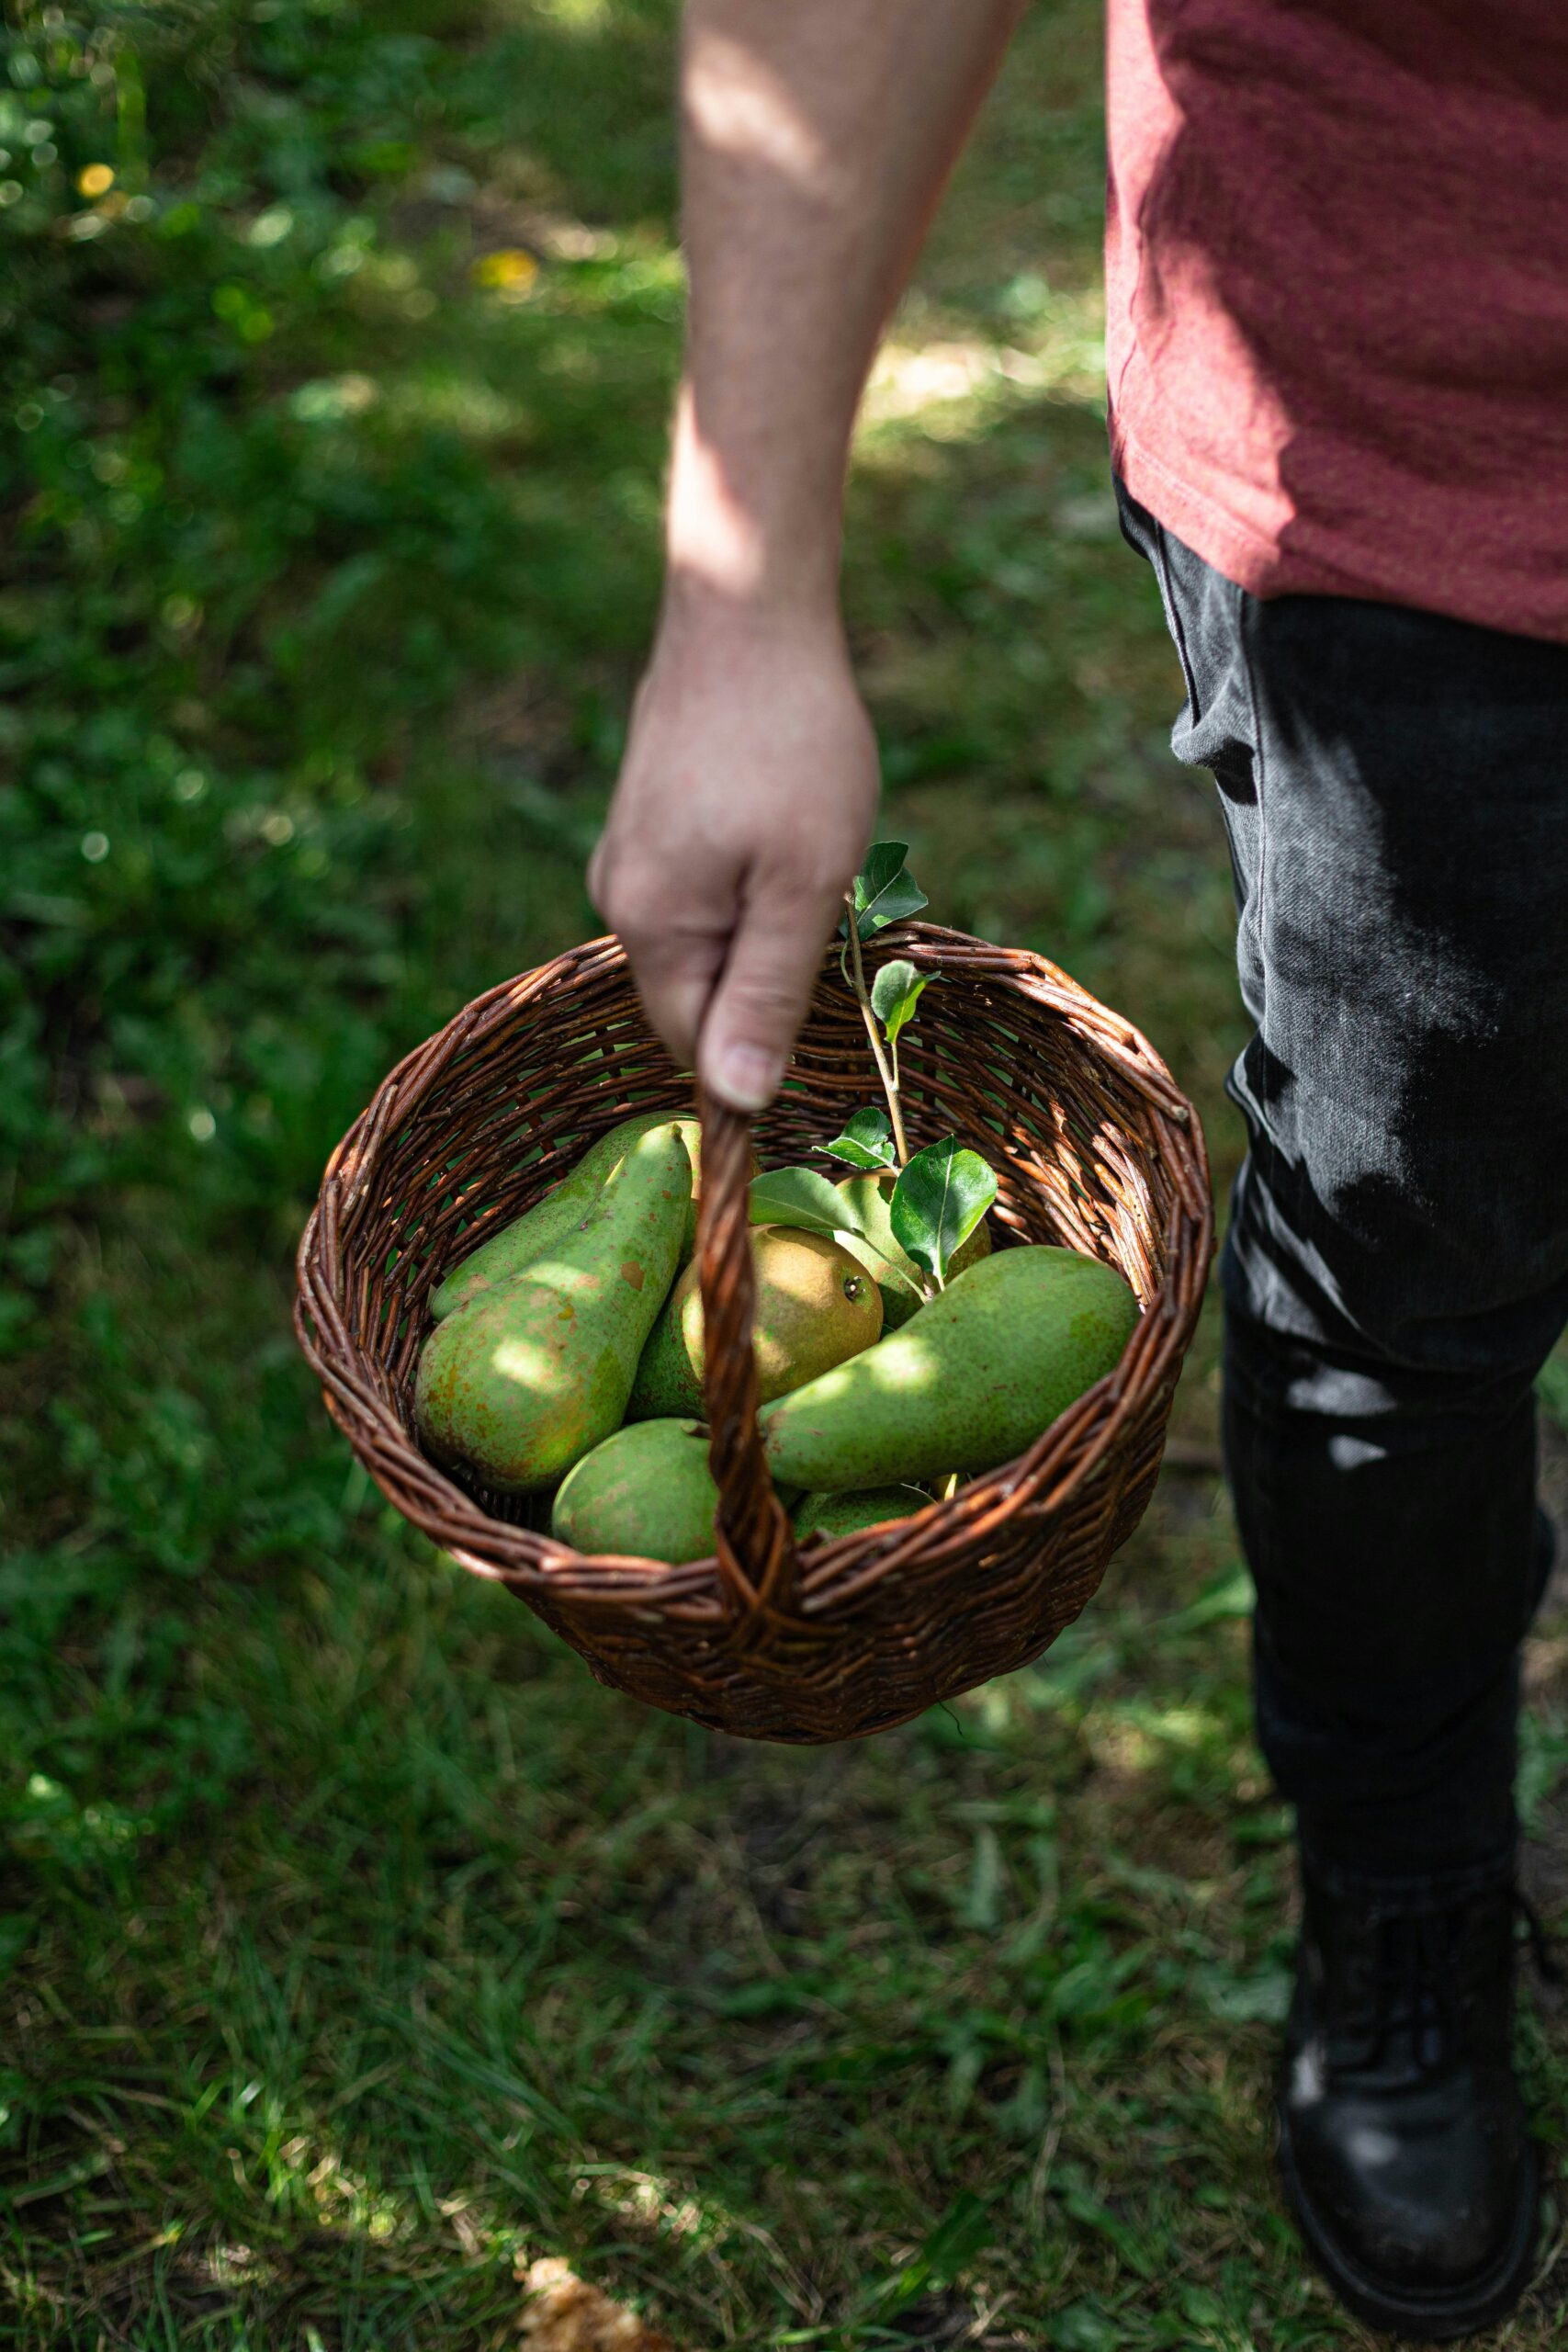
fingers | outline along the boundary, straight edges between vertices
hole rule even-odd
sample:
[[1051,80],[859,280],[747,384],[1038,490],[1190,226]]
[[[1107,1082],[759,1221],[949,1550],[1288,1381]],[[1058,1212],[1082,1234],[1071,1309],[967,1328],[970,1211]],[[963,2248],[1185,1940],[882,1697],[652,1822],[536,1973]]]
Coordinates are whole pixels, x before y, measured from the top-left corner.
[[748,1114],[763,1109],[776,1094],[806,1012],[839,904],[838,889],[833,886],[761,889],[748,895],[724,967],[702,1023],[697,1067],[703,1081],[715,1097]]
[[638,695],[627,752],[589,879],[595,904],[621,937],[650,1021],[680,1064],[698,1068],[714,1095],[742,1113],[761,1110],[777,1091],[846,883],[872,831],[878,782],[875,741],[837,633],[814,621],[758,628],[711,616],[705,628],[666,628]]
[[620,932],[649,1019],[679,1066],[689,1070],[696,1066],[699,1036],[724,960],[725,942],[721,936],[694,937],[675,941],[637,933]]
[[733,895],[730,888],[692,889],[692,878],[653,869],[618,855],[608,834],[596,848],[589,871],[589,890],[600,911],[623,942],[649,1020],[682,1069],[694,1068],[699,1033],[728,949]]

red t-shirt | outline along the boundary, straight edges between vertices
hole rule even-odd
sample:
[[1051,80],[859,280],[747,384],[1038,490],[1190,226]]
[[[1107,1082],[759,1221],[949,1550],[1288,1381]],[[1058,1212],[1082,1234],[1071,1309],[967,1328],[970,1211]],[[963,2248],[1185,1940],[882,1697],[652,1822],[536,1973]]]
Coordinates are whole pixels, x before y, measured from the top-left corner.
[[1113,458],[1136,498],[1217,569],[1253,593],[1323,592],[1396,602],[1541,638],[1568,641],[1568,0],[1109,0],[1108,368]]

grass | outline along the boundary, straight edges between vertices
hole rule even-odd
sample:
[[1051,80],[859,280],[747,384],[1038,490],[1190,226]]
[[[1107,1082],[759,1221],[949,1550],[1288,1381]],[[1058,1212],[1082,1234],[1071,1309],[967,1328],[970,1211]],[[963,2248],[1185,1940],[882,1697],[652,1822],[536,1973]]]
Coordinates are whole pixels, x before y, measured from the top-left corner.
[[[1015,2345],[1078,2352],[1364,2345],[1305,2270],[1268,2166],[1266,2084],[1289,1958],[1287,1827],[1250,1743],[1245,1580],[1215,1479],[1213,1336],[1206,1329],[1178,1403],[1188,1453],[1085,1620],[1038,1665],[871,1745],[800,1754],[731,1747],[606,1695],[525,1610],[436,1558],[382,1503],[328,1429],[288,1335],[289,1253],[324,1155],[384,1068],[470,995],[590,929],[581,880],[657,593],[658,480],[680,320],[663,0],[37,6],[11,0],[0,85],[0,327],[8,342],[0,820],[0,1435],[5,1455],[0,1691],[0,2340],[27,2351],[449,2352],[517,2341],[520,2262],[557,2254],[694,2347]],[[908,835],[943,920],[1046,950],[1145,1025],[1204,1108],[1222,1178],[1239,1146],[1219,1084],[1237,1043],[1225,856],[1207,790],[1163,749],[1178,684],[1151,585],[1117,541],[1107,499],[1098,356],[1099,12],[1081,0],[1041,0],[936,232],[874,385],[852,491],[847,605],[885,754],[887,830]],[[1562,1908],[1562,1614],[1535,1644],[1526,1770],[1539,1886]],[[1530,2089],[1561,2148],[1568,2080],[1562,2017],[1534,1995],[1521,2030]],[[1568,2316],[1561,2264],[1493,2345],[1546,2352]]]

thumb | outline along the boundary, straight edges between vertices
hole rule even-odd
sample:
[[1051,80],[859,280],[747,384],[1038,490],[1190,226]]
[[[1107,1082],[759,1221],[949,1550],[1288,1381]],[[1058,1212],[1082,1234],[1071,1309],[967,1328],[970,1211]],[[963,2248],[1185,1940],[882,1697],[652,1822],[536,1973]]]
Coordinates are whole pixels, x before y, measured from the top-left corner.
[[718,1099],[743,1114],[761,1111],[775,1095],[807,1010],[839,903],[837,893],[753,900],[745,910],[703,1024],[698,1049],[698,1069],[704,1084]]

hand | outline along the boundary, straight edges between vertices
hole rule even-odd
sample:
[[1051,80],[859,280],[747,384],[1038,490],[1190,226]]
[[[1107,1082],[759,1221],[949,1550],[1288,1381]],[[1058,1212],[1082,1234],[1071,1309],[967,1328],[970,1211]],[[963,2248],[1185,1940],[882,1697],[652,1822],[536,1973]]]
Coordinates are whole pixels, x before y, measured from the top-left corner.
[[734,1109],[757,1112],[776,1093],[828,942],[873,829],[879,781],[873,728],[854,684],[836,614],[798,617],[716,600],[687,607],[675,596],[668,606],[636,702],[626,760],[588,880],[595,904],[624,942],[649,1017],[676,1059]]

